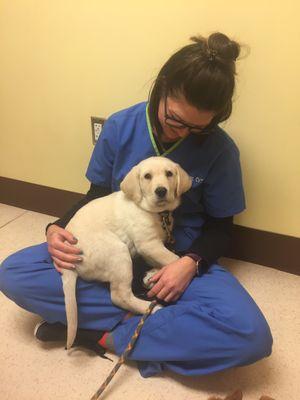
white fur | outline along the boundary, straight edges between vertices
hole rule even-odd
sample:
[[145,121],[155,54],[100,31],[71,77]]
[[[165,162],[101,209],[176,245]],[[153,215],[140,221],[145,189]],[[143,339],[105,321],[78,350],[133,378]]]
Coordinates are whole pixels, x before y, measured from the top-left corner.
[[[158,268],[177,260],[178,256],[167,249],[163,244],[166,239],[166,234],[162,227],[159,212],[167,210],[172,211],[180,204],[180,195],[191,187],[191,179],[181,167],[168,159],[161,157],[152,157],[141,162],[130,171],[121,184],[121,190],[104,197],[92,201],[80,209],[70,221],[66,228],[79,240],[77,245],[83,252],[83,262],[76,264],[76,270],[63,270],[62,277],[65,299],[68,328],[67,349],[71,347],[76,336],[77,328],[76,280],[78,276],[87,281],[96,280],[103,282],[109,282],[112,302],[119,307],[141,314],[146,312],[150,302],[139,299],[134,296],[131,289],[132,275],[132,259],[137,252],[152,266]],[[158,187],[168,189],[164,199],[160,199],[155,192]]]

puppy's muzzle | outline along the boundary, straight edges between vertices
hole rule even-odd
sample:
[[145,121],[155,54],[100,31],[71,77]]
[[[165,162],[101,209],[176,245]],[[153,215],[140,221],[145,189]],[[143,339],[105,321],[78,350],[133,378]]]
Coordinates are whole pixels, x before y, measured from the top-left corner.
[[164,199],[165,198],[167,193],[167,189],[164,187],[157,187],[155,191],[156,196],[160,199]]

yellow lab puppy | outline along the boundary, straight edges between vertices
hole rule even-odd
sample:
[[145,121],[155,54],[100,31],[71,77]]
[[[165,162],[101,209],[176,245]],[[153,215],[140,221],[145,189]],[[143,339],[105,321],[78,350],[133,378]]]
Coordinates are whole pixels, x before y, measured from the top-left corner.
[[121,184],[121,190],[104,197],[92,201],[80,209],[70,221],[66,228],[78,239],[78,246],[83,252],[83,261],[75,266],[75,270],[63,269],[62,276],[68,326],[67,349],[73,345],[77,330],[77,324],[76,281],[78,276],[87,281],[97,280],[110,283],[111,298],[113,303],[120,307],[134,312],[144,314],[151,302],[136,298],[131,291],[132,274],[132,259],[137,253],[143,257],[149,265],[158,268],[177,260],[178,256],[167,249],[164,245],[166,238],[166,232],[162,226],[160,213],[164,211],[173,211],[180,203],[180,195],[191,188],[191,179],[179,165],[166,158],[160,157],[151,157],[141,162],[129,172]]

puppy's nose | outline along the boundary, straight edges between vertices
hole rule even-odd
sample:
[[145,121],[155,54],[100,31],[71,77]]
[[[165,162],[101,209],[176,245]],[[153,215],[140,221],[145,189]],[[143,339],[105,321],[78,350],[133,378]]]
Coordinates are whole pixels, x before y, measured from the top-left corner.
[[160,198],[164,198],[166,196],[167,190],[165,187],[159,187],[157,188],[156,188],[155,192],[158,197]]

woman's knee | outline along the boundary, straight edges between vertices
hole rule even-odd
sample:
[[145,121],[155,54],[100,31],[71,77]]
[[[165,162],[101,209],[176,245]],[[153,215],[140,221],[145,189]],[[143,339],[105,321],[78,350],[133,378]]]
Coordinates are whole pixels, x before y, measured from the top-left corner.
[[270,356],[272,352],[273,339],[271,331],[269,326],[266,320],[264,318],[264,320],[260,322],[259,328],[257,330],[258,343],[255,346],[256,353],[258,357],[258,359]]
[[272,351],[273,340],[270,328],[268,324],[263,315],[260,312],[255,319],[249,320],[244,324],[244,329],[241,329],[239,337],[237,349],[238,355],[240,365],[245,365],[253,363],[271,355]]
[[1,265],[0,268],[0,291],[4,293],[7,297],[12,298],[17,286],[15,274],[16,271],[11,264],[8,257],[8,259],[4,260]]
[[5,259],[0,266],[0,290],[8,297],[14,300],[26,292],[26,288],[32,287],[33,275],[34,272],[39,272],[43,268],[50,266],[51,259],[47,251],[47,243],[43,243],[38,245],[33,246],[22,249],[12,254]]
[[30,264],[30,260],[27,260],[26,256],[29,249],[23,249],[11,255],[4,260],[0,266],[0,289],[7,297],[16,302],[24,297],[27,289],[26,288],[32,286],[31,268],[29,268]]

